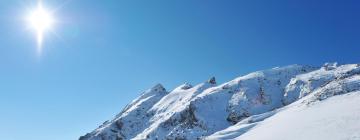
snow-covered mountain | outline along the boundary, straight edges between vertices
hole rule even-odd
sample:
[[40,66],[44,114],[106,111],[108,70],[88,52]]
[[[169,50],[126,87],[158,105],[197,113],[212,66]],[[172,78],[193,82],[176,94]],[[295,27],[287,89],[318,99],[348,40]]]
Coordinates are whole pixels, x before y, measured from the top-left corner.
[[166,91],[164,87],[159,84],[146,91],[138,98],[124,108],[114,119],[107,121],[92,132],[80,137],[80,140],[98,140],[147,139],[177,139],[226,139],[253,140],[272,139],[276,140],[299,139],[360,139],[360,64],[337,65],[336,63],[328,63],[321,67],[295,65],[254,72],[222,84],[218,86],[214,78],[194,86],[186,83],[170,91]]

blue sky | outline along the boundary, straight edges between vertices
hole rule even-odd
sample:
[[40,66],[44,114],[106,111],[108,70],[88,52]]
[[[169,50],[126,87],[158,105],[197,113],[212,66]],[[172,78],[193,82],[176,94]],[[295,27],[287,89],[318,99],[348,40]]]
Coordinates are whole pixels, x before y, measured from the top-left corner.
[[140,93],[160,82],[169,90],[185,82],[195,84],[206,80],[212,76],[216,76],[219,82],[224,82],[252,71],[293,64],[321,65],[326,62],[360,63],[360,3],[355,0],[322,0],[316,1],[304,0],[176,0],[72,0],[65,2],[61,0],[42,1],[50,9],[57,9],[55,14],[57,21],[52,32],[46,35],[41,55],[36,51],[36,43],[33,32],[26,29],[26,23],[22,20],[29,8],[36,6],[37,0],[0,0],[0,9],[0,139],[13,140],[72,140],[94,129],[104,121],[111,118]]

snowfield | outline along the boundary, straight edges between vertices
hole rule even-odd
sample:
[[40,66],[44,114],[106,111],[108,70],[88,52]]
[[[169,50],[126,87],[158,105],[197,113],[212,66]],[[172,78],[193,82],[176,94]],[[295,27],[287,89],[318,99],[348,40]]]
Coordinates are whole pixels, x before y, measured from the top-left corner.
[[265,120],[247,132],[235,139],[240,140],[264,140],[268,139],[279,140],[356,140],[360,139],[360,92],[352,92],[347,94],[337,96],[324,101],[315,103],[310,105],[295,106],[282,111]]
[[270,140],[290,140],[318,139],[351,140],[360,139],[360,64],[337,65],[337,63],[328,63],[321,67],[295,65],[254,72],[237,78],[228,82],[218,85],[214,78],[194,86],[187,83],[179,86],[171,91],[166,91],[164,87],[159,84],[148,90],[123,109],[114,119],[107,121],[92,132],[80,137],[80,140],[98,140],[147,139],[209,139]]

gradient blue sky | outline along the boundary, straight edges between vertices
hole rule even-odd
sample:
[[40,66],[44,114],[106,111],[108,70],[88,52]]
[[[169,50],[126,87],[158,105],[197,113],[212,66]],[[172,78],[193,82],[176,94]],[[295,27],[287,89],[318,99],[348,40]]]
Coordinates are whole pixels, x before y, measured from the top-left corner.
[[27,9],[36,6],[36,0],[0,0],[0,140],[72,140],[94,129],[104,121],[112,117],[144,90],[151,87],[157,83],[161,83],[169,90],[186,81],[195,84],[206,80],[212,76],[216,76],[219,82],[224,82],[252,71],[293,64],[321,65],[326,62],[360,63],[360,3],[356,0],[226,0],[78,0],[51,0],[42,2],[49,8],[59,7],[55,15],[58,21],[54,29],[55,33],[46,35],[43,52],[38,55],[33,32],[26,29],[26,24],[22,19],[26,14]]

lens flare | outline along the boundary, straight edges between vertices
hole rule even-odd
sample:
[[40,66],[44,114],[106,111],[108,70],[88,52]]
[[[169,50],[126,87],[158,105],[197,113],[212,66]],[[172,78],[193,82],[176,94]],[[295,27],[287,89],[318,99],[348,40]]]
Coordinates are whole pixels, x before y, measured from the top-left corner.
[[37,40],[38,49],[41,50],[44,36],[45,32],[51,29],[54,23],[54,19],[51,12],[44,8],[41,2],[39,2],[36,9],[32,10],[29,15],[27,19],[28,22],[30,27],[36,32],[36,36]]

